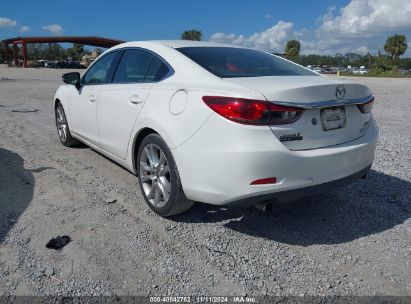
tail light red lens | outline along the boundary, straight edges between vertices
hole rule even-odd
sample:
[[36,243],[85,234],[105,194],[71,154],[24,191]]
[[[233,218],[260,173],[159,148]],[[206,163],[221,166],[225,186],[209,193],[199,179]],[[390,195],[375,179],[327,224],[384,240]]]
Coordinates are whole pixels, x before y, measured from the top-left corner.
[[275,177],[271,177],[269,178],[265,178],[256,180],[251,182],[250,185],[256,185],[271,184],[275,184],[277,182],[277,178]]
[[364,114],[370,113],[372,110],[374,103],[374,98],[373,96],[370,100],[363,104],[357,105],[360,111]]
[[304,109],[277,105],[276,105],[266,101],[227,97],[215,96],[204,96],[203,101],[214,111],[225,118],[238,123],[253,125],[274,125],[291,123],[297,120],[301,115]]

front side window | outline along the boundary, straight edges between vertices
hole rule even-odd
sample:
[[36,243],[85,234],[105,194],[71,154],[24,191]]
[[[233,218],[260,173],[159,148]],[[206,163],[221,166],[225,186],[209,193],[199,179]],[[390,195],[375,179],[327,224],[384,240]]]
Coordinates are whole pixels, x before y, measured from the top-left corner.
[[278,76],[318,76],[318,75],[304,68],[285,60],[260,51],[249,49],[229,47],[186,47],[176,49],[213,74],[222,78],[245,77]]
[[110,72],[113,65],[118,54],[118,52],[113,52],[106,55],[97,61],[87,72],[83,78],[82,83],[85,84],[102,84],[110,82],[109,76],[110,78]]

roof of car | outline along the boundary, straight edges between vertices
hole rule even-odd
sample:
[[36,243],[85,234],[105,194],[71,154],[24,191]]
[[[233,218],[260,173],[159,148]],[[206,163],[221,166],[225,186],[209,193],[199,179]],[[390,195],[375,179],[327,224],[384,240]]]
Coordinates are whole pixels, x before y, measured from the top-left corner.
[[164,45],[172,48],[195,47],[229,47],[242,48],[242,46],[238,46],[230,44],[219,43],[213,42],[200,41],[178,40],[149,40],[147,41],[131,41],[117,45],[117,47],[132,46],[146,45],[151,44]]
[[235,45],[220,43],[204,41],[200,41],[180,40],[158,40],[156,41],[152,41],[152,42],[161,44],[166,45],[173,48],[192,47],[240,47]]

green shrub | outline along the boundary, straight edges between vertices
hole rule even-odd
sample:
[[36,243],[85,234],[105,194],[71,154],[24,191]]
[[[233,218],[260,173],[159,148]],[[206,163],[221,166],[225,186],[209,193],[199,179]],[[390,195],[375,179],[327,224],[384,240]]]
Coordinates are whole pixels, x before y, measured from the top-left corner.
[[373,70],[384,71],[392,70],[393,66],[390,59],[389,60],[388,56],[380,56],[375,58],[375,61],[372,67]]

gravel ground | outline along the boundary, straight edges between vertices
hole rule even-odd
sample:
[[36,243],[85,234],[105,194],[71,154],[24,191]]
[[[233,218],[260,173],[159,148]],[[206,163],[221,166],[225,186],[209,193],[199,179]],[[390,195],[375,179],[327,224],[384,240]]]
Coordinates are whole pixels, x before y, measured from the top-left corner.
[[[411,295],[411,142],[410,97],[411,79],[357,78],[358,82],[368,85],[376,96],[375,114],[381,133],[375,162],[367,179],[330,193],[275,207],[267,214],[254,209],[226,209],[197,203],[188,213],[171,219],[164,219],[153,214],[146,205],[138,188],[136,177],[87,147],[67,148],[60,144],[55,130],[52,105],[53,94],[60,83],[61,70],[5,68],[0,68],[0,295],[248,295]],[[56,235],[69,235],[72,241],[60,251],[45,248],[45,244]],[[38,110],[25,113],[12,110]],[[117,198],[115,204],[106,202]]]

